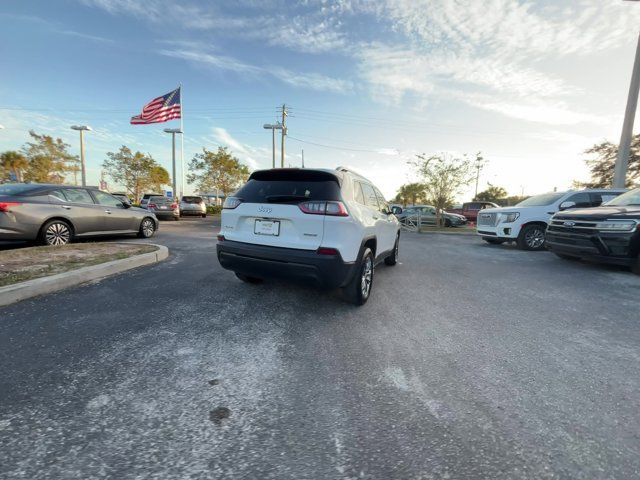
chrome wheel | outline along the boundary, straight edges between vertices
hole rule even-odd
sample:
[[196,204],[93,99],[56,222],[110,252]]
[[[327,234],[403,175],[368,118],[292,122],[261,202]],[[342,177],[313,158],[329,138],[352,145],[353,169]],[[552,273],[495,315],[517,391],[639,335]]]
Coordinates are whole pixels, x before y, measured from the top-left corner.
[[367,256],[364,260],[364,263],[362,268],[361,283],[361,294],[364,299],[368,298],[371,288],[373,273],[373,262],[371,256]]
[[147,238],[151,237],[154,233],[155,229],[155,226],[152,220],[148,218],[144,219],[141,226],[141,230],[144,237]]
[[45,238],[46,244],[51,245],[64,245],[70,242],[71,238],[71,232],[69,228],[65,223],[61,222],[54,222],[47,227],[45,231]]
[[538,228],[527,231],[525,237],[525,241],[528,247],[532,249],[536,249],[541,248],[545,241],[545,232]]

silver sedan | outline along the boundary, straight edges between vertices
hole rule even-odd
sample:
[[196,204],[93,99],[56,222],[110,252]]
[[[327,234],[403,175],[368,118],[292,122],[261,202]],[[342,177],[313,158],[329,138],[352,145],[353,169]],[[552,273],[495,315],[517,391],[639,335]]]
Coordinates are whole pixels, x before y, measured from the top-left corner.
[[50,184],[1,184],[0,189],[0,240],[17,240],[36,241],[48,245],[62,245],[70,242],[77,238],[104,235],[135,234],[143,238],[153,237],[158,227],[158,220],[154,214],[144,209],[133,207],[128,203],[96,188],[78,187]]

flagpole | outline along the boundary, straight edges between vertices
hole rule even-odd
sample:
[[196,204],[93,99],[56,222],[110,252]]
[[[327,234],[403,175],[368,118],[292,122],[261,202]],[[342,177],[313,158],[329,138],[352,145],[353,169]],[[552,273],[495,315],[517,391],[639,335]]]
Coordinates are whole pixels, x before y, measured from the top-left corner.
[[184,167],[184,130],[183,126],[184,110],[182,83],[179,84],[180,92],[181,111],[180,122],[180,130],[182,131],[181,138],[181,196],[184,196],[184,180],[185,176]]

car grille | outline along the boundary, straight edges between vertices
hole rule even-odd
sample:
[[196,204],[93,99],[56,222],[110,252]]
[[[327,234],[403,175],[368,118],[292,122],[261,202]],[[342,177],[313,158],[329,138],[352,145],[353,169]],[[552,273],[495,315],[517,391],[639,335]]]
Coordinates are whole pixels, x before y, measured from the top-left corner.
[[477,225],[480,226],[496,226],[498,217],[499,216],[495,213],[480,213],[477,218]]
[[566,233],[591,234],[599,233],[596,227],[597,222],[577,220],[576,221],[559,219],[552,219],[548,227],[548,231],[554,231]]

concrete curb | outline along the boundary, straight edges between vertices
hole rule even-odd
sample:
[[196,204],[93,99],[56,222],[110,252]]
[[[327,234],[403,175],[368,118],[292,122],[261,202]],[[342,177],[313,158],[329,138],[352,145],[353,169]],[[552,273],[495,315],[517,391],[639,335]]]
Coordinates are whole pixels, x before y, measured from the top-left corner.
[[144,244],[159,247],[156,251],[95,265],[84,267],[71,271],[18,283],[0,288],[0,306],[4,306],[33,297],[58,291],[84,283],[108,277],[135,268],[159,262],[167,258],[169,253],[168,247],[155,244]]

